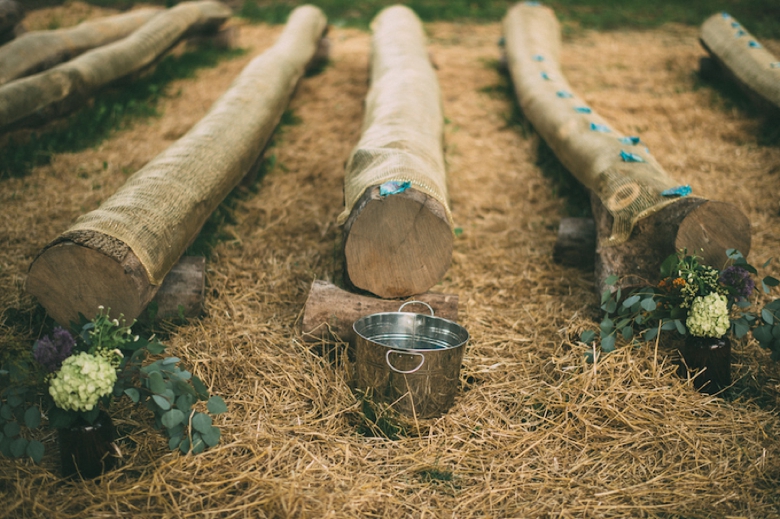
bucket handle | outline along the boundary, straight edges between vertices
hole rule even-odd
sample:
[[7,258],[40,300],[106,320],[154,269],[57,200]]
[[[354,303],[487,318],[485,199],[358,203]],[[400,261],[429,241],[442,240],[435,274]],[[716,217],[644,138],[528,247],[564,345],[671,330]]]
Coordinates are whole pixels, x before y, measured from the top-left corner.
[[[417,372],[423,365],[425,361],[425,355],[421,353],[412,351],[401,351],[389,349],[386,353],[386,362],[389,368],[393,371],[400,374],[411,374]],[[393,353],[419,356],[421,360],[418,366],[408,371],[400,370],[393,366],[390,360],[391,353]]]
[[412,300],[404,303],[399,307],[398,312],[401,312],[404,307],[411,304],[419,304],[423,305],[428,308],[432,317],[434,316],[434,311],[430,305],[429,304],[422,301],[416,300]]

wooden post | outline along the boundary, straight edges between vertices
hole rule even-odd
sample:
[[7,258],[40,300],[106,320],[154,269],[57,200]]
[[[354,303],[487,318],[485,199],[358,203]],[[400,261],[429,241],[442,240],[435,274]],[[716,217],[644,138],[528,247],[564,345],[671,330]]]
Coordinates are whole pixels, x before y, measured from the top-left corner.
[[199,317],[203,310],[203,304],[205,292],[205,257],[183,256],[170,271],[156,293],[150,305],[156,305],[154,319],[158,321],[169,318],[192,318]]
[[[354,294],[341,289],[326,281],[315,280],[312,284],[305,306],[302,322],[302,330],[304,339],[310,342],[330,340],[333,336],[345,342],[350,342],[354,339],[353,323],[360,318],[371,314],[385,312],[396,312],[404,301],[390,300]],[[458,296],[453,294],[427,293],[417,295],[412,299],[427,303],[432,307],[436,316],[453,321],[458,321]],[[402,311],[409,312],[428,313],[428,309],[421,305],[409,305]]]
[[451,218],[448,206],[442,145],[443,121],[438,83],[426,49],[422,24],[411,10],[402,6],[393,6],[380,12],[372,23],[371,88],[367,97],[362,137],[350,157],[345,178],[345,194],[346,208],[340,219],[344,226],[345,276],[352,285],[382,297],[405,297],[424,292],[441,280],[451,263],[453,237]]
[[504,20],[507,60],[517,97],[526,117],[564,165],[590,191],[598,241],[595,264],[598,292],[604,291],[606,277],[616,275],[621,279],[617,286],[626,287],[651,282],[658,277],[660,263],[681,246],[719,267],[726,261],[726,248],[737,248],[746,256],[750,247],[750,224],[744,214],[731,204],[709,202],[703,198],[665,196],[666,191],[683,187],[666,173],[637,137],[621,135],[574,93],[564,77],[559,63],[560,29],[552,9],[537,4],[521,3],[511,9]]
[[185,135],[132,176],[120,189],[97,209],[80,217],[75,224],[42,250],[31,265],[26,286],[58,323],[66,324],[79,314],[92,315],[99,304],[124,314],[128,321],[136,318],[156,293],[163,280],[212,212],[255,163],[281,117],[307,64],[315,53],[327,21],[320,10],[311,6],[303,6],[294,10],[283,32],[274,46],[250,62],[227,91],[212,107],[208,114]]

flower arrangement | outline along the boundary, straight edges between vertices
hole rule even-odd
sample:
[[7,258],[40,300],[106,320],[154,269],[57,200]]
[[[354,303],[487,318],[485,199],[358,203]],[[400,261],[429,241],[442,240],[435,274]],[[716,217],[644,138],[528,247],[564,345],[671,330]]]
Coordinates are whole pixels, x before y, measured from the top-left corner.
[[[620,289],[606,289],[602,295],[601,308],[606,315],[599,325],[601,350],[605,352],[613,351],[618,337],[628,341],[638,338],[648,341],[656,338],[659,332],[668,331],[684,336],[719,338],[731,333],[738,339],[751,332],[762,347],[772,350],[772,359],[780,359],[780,299],[768,303],[758,312],[750,311],[755,303],[751,298],[757,299],[756,283],[757,269],[748,263],[739,251],[730,248],[727,252],[728,264],[721,270],[702,264],[697,256],[681,251],[668,257],[661,266],[661,280],[657,284],[634,288],[624,299]],[[765,276],[761,281],[762,291],[768,294],[780,281],[770,276]],[[590,344],[596,339],[596,332],[587,330],[580,335],[580,341]],[[618,280],[613,276],[606,282],[613,286]]]
[[[167,429],[170,449],[197,453],[217,444],[220,438],[220,429],[212,425],[212,416],[228,410],[220,396],[210,396],[206,386],[199,378],[180,367],[180,358],[165,357],[166,347],[153,337],[148,340],[134,334],[122,317],[111,319],[107,310],[100,306],[97,315],[89,322],[84,317],[76,335],[58,326],[51,334],[36,341],[28,358],[15,359],[0,367],[0,381],[5,388],[0,391],[0,453],[8,457],[29,457],[39,463],[45,451],[43,443],[33,438],[31,432],[44,424],[59,429],[66,428],[80,420],[92,425],[102,410],[109,410],[113,399],[126,397],[136,404],[143,404],[155,414],[155,427]],[[144,365],[150,355],[163,357]],[[198,402],[206,402],[204,412]]]

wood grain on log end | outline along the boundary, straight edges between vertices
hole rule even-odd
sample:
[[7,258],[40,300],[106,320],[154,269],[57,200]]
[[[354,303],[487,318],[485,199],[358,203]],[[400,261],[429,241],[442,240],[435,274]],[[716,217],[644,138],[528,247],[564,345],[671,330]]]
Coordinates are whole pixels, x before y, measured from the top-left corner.
[[721,269],[727,261],[726,250],[734,248],[740,251],[746,258],[749,254],[751,245],[751,233],[750,222],[746,215],[735,206],[729,203],[717,201],[708,201],[692,210],[681,222],[675,240],[675,246],[676,250],[685,249],[690,253],[701,257],[706,264]]
[[[305,306],[302,321],[302,329],[304,340],[312,342],[337,338],[345,342],[351,342],[354,337],[353,324],[359,318],[376,313],[397,311],[403,302],[398,300],[390,300],[355,294],[342,289],[327,281],[315,280],[312,284]],[[427,292],[414,297],[415,300],[423,301],[432,307],[436,316],[453,321],[458,321],[458,296],[453,294],[444,294]],[[409,305],[402,311],[407,312],[430,313],[424,305]]]
[[450,266],[453,246],[453,234],[444,208],[439,202],[425,194],[412,188],[397,194],[380,197],[378,185],[368,189],[353,208],[344,228],[345,272],[350,284],[384,298],[398,298],[423,293],[440,281]]
[[79,312],[91,319],[96,314],[100,305],[111,310],[112,317],[121,314],[130,322],[137,317],[150,301],[159,287],[150,284],[145,270],[134,253],[120,241],[99,233],[84,232],[73,236],[60,238],[42,251],[31,265],[26,284],[26,290],[37,299],[55,321],[66,327],[72,321],[78,322]]

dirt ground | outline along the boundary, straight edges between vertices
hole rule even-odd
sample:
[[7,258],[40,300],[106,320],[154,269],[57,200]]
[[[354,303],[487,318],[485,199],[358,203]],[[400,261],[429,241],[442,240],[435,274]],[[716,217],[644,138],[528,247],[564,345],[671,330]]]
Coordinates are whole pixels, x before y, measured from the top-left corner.
[[[0,516],[29,517],[752,517],[780,517],[780,448],[778,444],[780,372],[753,340],[735,343],[732,370],[736,385],[724,398],[702,395],[677,376],[663,347],[623,348],[594,365],[586,363],[578,332],[599,322],[592,274],[553,264],[552,249],[565,204],[537,165],[538,137],[509,122],[513,101],[502,92],[507,79],[498,72],[500,24],[426,24],[446,115],[445,148],[452,213],[458,228],[451,270],[433,290],[460,295],[460,323],[471,332],[455,406],[442,418],[416,423],[398,441],[358,433],[364,419],[352,386],[352,366],[343,356],[334,363],[302,340],[299,323],[312,280],[340,278],[340,230],[335,221],[342,209],[344,163],[359,137],[368,77],[370,34],[355,29],[331,28],[332,57],[324,72],[302,80],[290,107],[301,123],[285,127],[265,156],[276,156],[276,165],[262,180],[256,194],[242,196],[223,240],[209,259],[204,317],[166,329],[170,346],[230,407],[216,422],[222,429],[221,445],[195,457],[169,452],[164,438],[139,411],[125,405],[112,414],[124,431],[122,467],[94,481],[66,483],[59,478],[55,434],[44,437],[49,452],[41,465],[0,458]],[[702,55],[695,28],[672,25],[655,30],[600,33],[577,31],[563,43],[562,64],[568,81],[590,106],[625,134],[640,135],[666,170],[698,196],[735,203],[752,222],[751,263],[760,265],[780,251],[780,145],[759,145],[764,128],[759,117],[733,107],[695,74]],[[281,28],[235,22],[247,53],[170,86],[157,118],[138,123],[92,149],[60,155],[23,177],[0,180],[0,316],[32,313],[35,303],[23,290],[27,268],[39,249],[120,187],[127,177],[181,136],[202,117],[248,61],[273,43]],[[66,7],[34,11],[27,16],[32,29],[64,25],[109,12],[73,2]],[[780,56],[780,41],[764,42]],[[28,330],[30,343],[40,330]]]

